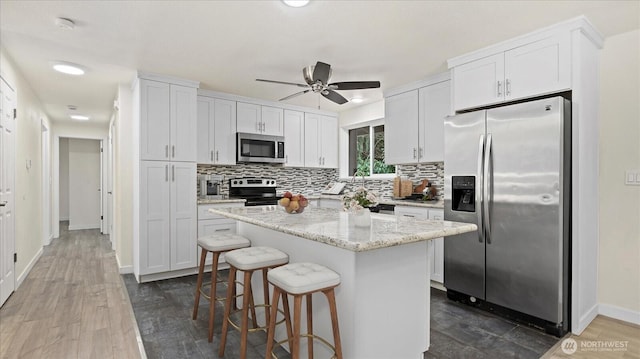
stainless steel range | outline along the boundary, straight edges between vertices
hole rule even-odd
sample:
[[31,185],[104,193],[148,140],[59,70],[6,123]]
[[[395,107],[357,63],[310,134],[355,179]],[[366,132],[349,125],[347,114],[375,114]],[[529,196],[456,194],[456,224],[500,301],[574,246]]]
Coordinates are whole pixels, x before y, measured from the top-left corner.
[[229,180],[229,198],[246,199],[245,206],[276,205],[278,200],[276,193],[277,184],[275,179],[269,178],[234,178]]

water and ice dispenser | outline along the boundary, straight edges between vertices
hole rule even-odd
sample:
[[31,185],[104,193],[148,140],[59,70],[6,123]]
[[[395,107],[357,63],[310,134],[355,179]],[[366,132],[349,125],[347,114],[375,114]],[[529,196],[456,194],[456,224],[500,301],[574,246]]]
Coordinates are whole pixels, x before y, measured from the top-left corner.
[[471,212],[475,212],[475,176],[452,176],[452,210],[456,211]]

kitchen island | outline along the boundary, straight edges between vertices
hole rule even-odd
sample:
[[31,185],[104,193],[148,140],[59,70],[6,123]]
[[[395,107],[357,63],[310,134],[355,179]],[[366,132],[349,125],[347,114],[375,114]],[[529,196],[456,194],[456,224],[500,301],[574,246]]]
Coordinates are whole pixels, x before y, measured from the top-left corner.
[[[325,265],[341,275],[341,285],[336,288],[336,295],[344,357],[352,359],[372,359],[376,358],[419,359],[429,347],[430,295],[429,251],[431,239],[473,231],[477,229],[476,225],[453,222],[425,220],[371,213],[370,225],[366,227],[356,227],[348,213],[336,209],[307,207],[302,214],[287,214],[281,207],[273,206],[225,208],[209,209],[213,213],[238,220],[237,232],[251,240],[253,246],[267,246],[279,249],[289,254],[291,262],[312,262]],[[326,338],[331,338],[331,327],[326,299],[319,296],[313,303],[315,333]],[[260,276],[254,276],[254,296],[258,302],[262,296]],[[314,345],[314,349],[319,358],[330,357],[331,352],[322,345]],[[279,341],[286,337],[286,332],[282,326],[276,331],[276,337]],[[302,340],[301,352],[305,352],[306,341]]]

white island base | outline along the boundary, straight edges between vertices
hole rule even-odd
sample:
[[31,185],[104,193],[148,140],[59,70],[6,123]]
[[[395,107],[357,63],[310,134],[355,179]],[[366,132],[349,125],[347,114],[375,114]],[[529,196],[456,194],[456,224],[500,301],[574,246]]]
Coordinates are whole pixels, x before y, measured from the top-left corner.
[[[430,267],[428,251],[433,243],[427,240],[361,252],[348,250],[243,222],[238,222],[238,233],[250,239],[253,246],[267,246],[279,249],[289,254],[291,262],[314,262],[328,267],[340,274],[341,284],[336,289],[336,297],[344,359],[421,359],[429,346],[430,314]],[[322,293],[313,294],[313,317],[314,333],[332,342],[332,333],[327,301]],[[261,275],[257,272],[253,277],[254,296],[256,303],[261,303],[263,297]],[[318,358],[331,358],[332,352],[316,340],[314,344],[314,355]],[[278,325],[276,332],[277,341],[286,339],[285,325]],[[301,338],[301,356],[306,357],[307,339]],[[303,306],[302,324],[303,332],[306,328],[306,318]],[[264,313],[261,309],[258,313],[259,323],[264,322]]]

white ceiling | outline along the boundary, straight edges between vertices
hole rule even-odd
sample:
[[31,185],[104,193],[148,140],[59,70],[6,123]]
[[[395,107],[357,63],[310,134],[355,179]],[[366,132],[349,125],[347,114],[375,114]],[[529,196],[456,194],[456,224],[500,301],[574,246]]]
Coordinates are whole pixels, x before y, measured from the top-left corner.
[[[301,69],[319,60],[331,64],[333,71],[332,81],[380,80],[382,89],[346,91],[341,92],[347,99],[357,95],[367,98],[365,104],[382,98],[382,91],[446,70],[446,59],[580,15],[586,15],[605,37],[640,28],[640,1],[313,1],[305,8],[291,8],[276,0],[264,1],[15,1],[1,0],[0,5],[0,44],[18,66],[39,97],[54,122],[69,121],[67,105],[76,105],[79,113],[87,114],[96,122],[108,124],[118,84],[130,84],[136,70],[176,76],[201,82],[201,88],[269,100],[276,100],[300,90],[292,86],[255,82],[256,77],[304,84]],[[358,105],[350,103],[338,106],[314,93],[291,99],[287,103],[340,112]],[[89,69],[84,77],[73,77],[54,72],[49,63],[55,60],[71,61]],[[72,19],[77,24],[74,30],[60,29],[53,24],[57,16]]]

